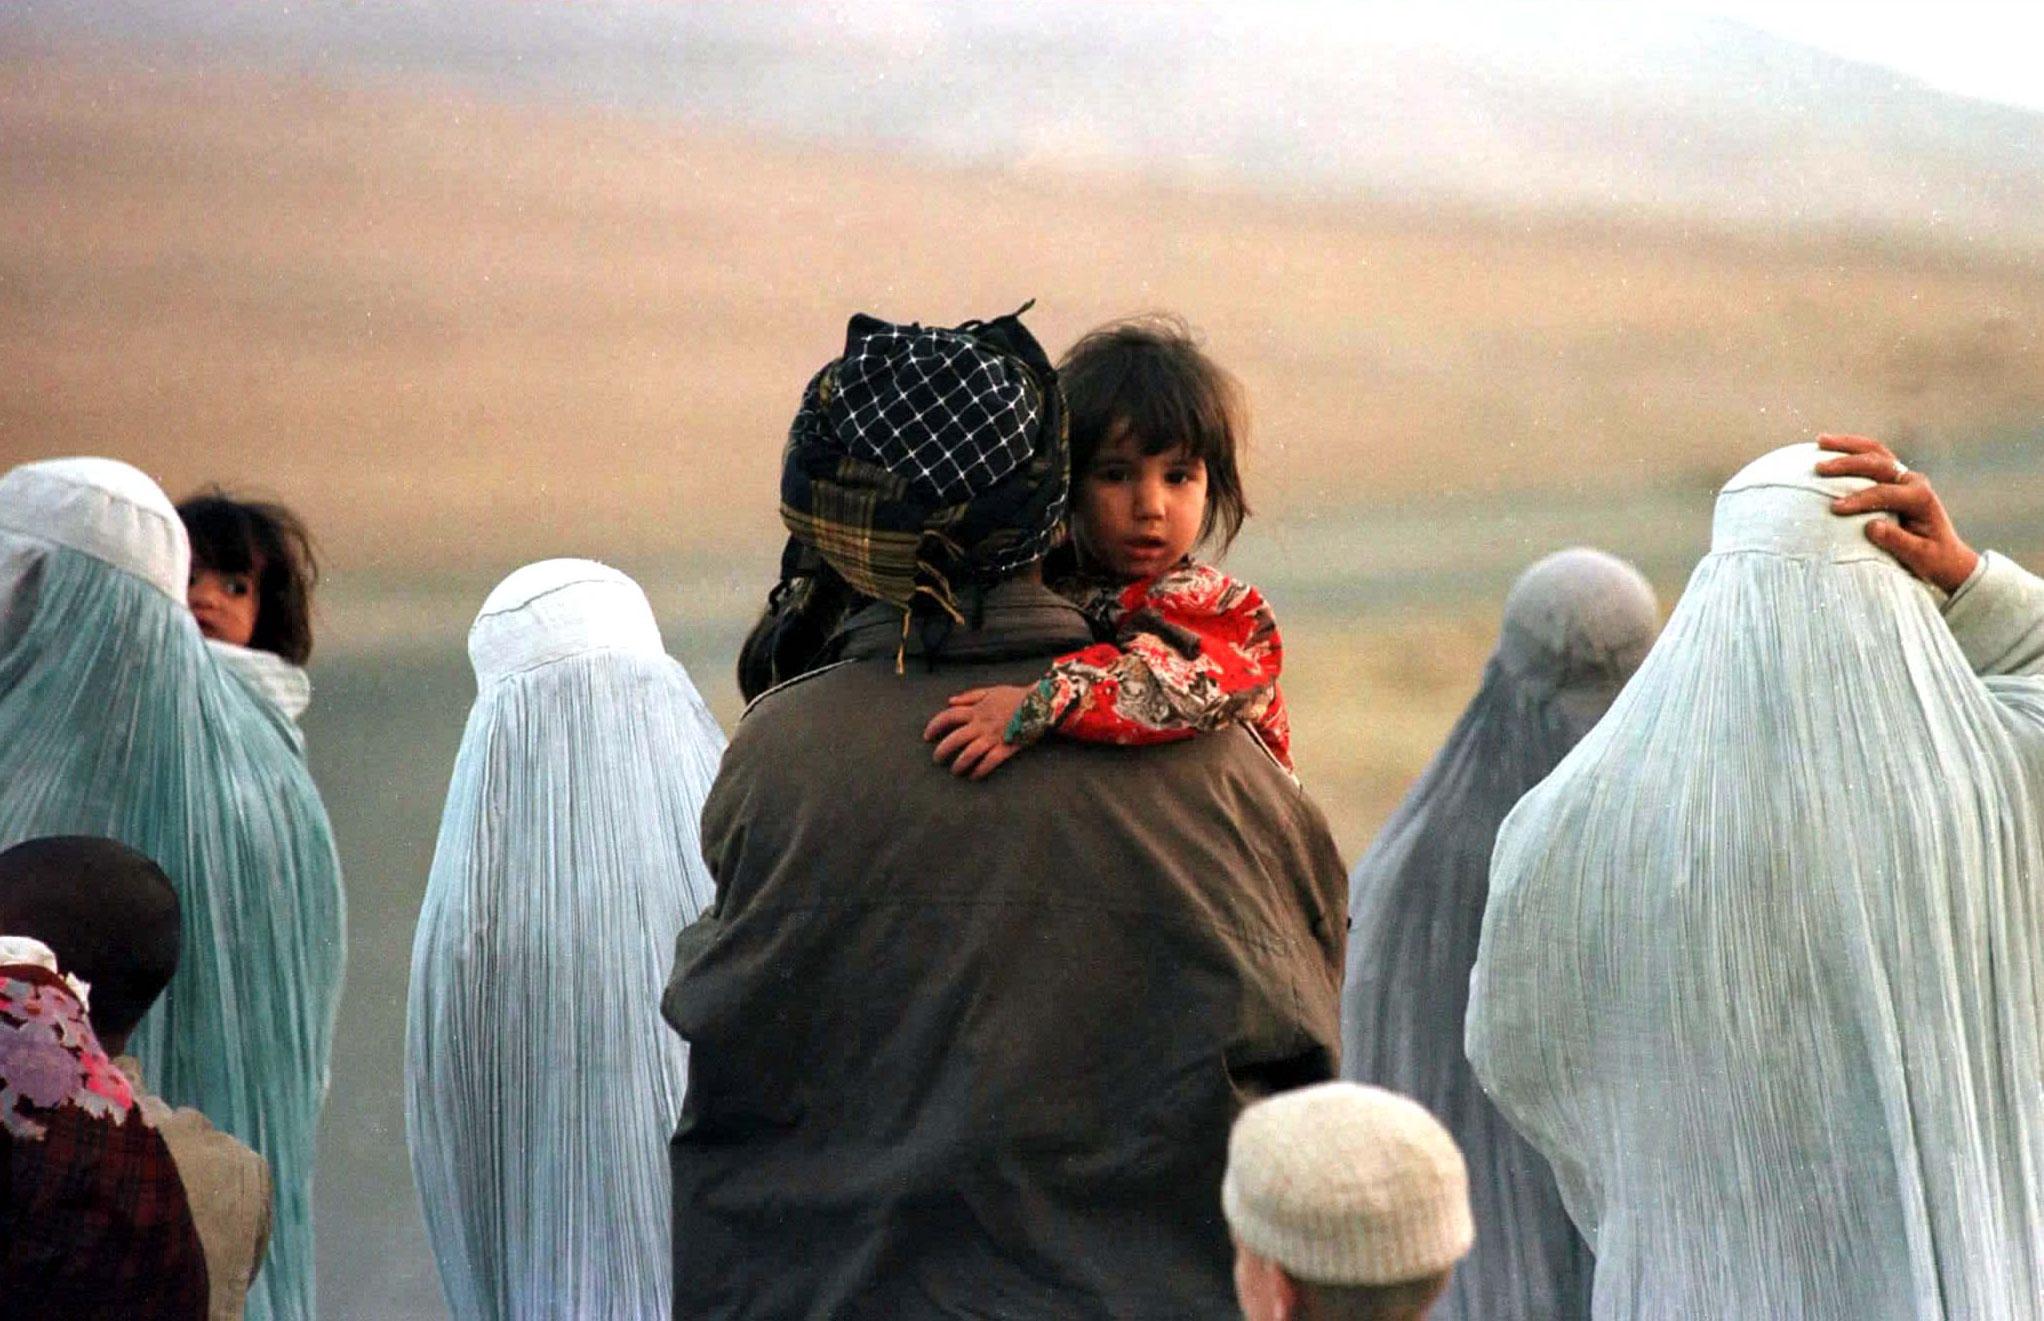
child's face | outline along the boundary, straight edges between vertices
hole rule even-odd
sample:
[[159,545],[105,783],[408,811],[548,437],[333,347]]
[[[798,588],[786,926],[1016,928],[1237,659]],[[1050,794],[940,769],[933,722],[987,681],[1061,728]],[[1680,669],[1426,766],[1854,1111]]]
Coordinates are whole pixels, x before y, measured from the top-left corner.
[[1188,555],[1198,540],[1206,514],[1207,478],[1204,462],[1178,449],[1145,456],[1126,431],[1119,431],[1103,441],[1079,483],[1075,528],[1082,549],[1091,560],[1120,577],[1146,578],[1166,570]]
[[257,620],[258,607],[254,573],[227,573],[195,566],[188,584],[188,604],[204,637],[244,647],[250,644]]

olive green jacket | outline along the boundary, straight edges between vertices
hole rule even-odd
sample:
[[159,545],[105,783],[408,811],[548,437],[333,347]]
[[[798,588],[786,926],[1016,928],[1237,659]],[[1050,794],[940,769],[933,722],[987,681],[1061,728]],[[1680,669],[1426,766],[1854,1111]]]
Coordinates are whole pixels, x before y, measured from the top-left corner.
[[1140,751],[1045,740],[978,784],[933,764],[921,730],[949,695],[971,686],[1033,682],[1050,658],[1091,641],[1083,616],[1035,583],[1011,582],[987,594],[982,628],[955,630],[931,662],[913,635],[900,675],[901,614],[880,607],[848,625],[845,662],[767,693],[742,720],[705,807],[702,842],[718,887],[715,907],[681,935],[663,1012],[692,1046],[688,1098],[672,1145],[677,1317],[1235,1317],[1230,1251],[1218,1197],[1229,1127],[1244,1103],[1270,1091],[1335,1077],[1345,932],[1346,873],[1320,813],[1244,727]]

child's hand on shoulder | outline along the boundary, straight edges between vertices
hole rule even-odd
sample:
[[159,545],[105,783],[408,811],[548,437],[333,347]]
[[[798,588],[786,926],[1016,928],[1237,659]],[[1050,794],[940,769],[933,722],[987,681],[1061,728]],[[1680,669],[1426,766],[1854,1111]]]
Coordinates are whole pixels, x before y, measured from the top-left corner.
[[932,759],[939,765],[949,764],[953,774],[982,780],[1026,747],[1005,741],[1005,733],[1031,689],[1022,686],[1002,685],[971,689],[952,696],[946,708],[933,717],[924,730],[924,740],[937,743]]

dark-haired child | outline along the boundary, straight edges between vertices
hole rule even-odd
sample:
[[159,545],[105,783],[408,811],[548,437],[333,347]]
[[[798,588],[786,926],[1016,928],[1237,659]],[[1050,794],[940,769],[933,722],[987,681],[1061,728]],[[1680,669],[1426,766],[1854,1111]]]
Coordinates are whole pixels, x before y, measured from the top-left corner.
[[214,645],[215,654],[295,720],[310,693],[302,669],[312,652],[311,601],[318,574],[311,538],[299,516],[277,503],[238,500],[213,486],[176,506],[192,545],[188,603],[203,635]]
[[979,688],[956,694],[924,731],[955,774],[982,778],[1049,732],[1084,741],[1134,745],[1180,740],[1238,723],[1248,726],[1280,764],[1291,770],[1288,718],[1279,683],[1283,646],[1272,614],[1260,591],[1191,556],[1210,541],[1225,550],[1249,514],[1237,462],[1242,424],[1239,386],[1201,351],[1181,321],[1154,317],[1108,324],[1085,335],[1058,366],[1069,415],[1074,479],[1070,519],[1072,546],[1046,567],[1047,583],[1086,610],[1109,640],[1057,659],[1036,685]]

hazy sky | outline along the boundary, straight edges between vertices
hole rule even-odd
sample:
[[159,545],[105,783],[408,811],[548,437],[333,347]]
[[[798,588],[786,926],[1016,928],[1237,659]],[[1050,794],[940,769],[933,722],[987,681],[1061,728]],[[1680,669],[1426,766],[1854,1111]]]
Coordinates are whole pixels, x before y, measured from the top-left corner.
[[[1728,18],[1856,61],[1889,67],[1947,91],[2044,110],[2044,77],[2039,76],[2040,52],[2044,52],[2044,5],[2032,0],[1558,0],[1447,0],[1431,4],[1404,0],[1295,0],[1294,11],[1311,22],[1328,22],[1371,37],[1444,41],[1459,47],[1488,47],[1504,55],[1544,58],[1566,66],[1604,47],[1627,50],[1658,35],[1676,47],[1694,38],[1694,20],[1701,15]],[[1241,7],[1228,0],[1208,0],[1210,17],[1256,24],[1256,7]]]
[[[1622,64],[1644,54],[1663,54],[1695,42],[1699,16],[1730,19],[1852,60],[1890,68],[1946,91],[2044,110],[2044,79],[2039,73],[2044,44],[2044,4],[2033,0],[1486,0],[1268,0],[1253,6],[1234,0],[1174,0],[1138,12],[1202,10],[1202,25],[1263,27],[1272,13],[1289,10],[1295,26],[1307,31],[1321,25],[1369,40],[1414,41],[1488,50],[1507,59],[1531,59],[1562,68],[1595,67],[1601,58],[1614,57]],[[895,0],[899,13],[941,7],[956,0]]]
[[2044,77],[2039,77],[2040,57],[2044,57],[2044,7],[2031,0],[1945,0],[1896,3],[1891,0],[1722,0],[1685,6],[1692,11],[1721,14],[1856,60],[1889,66],[1950,92],[2044,109]]

